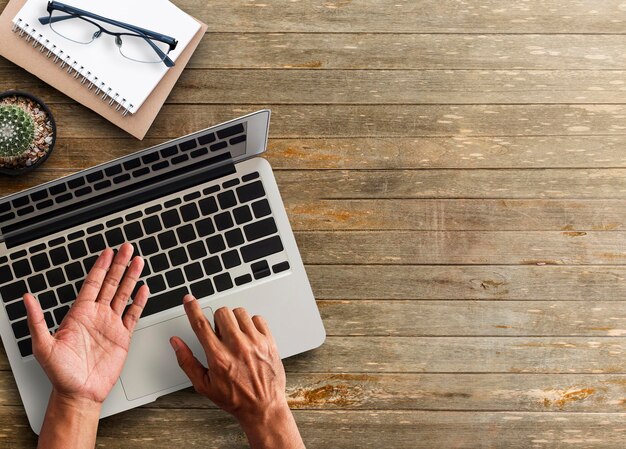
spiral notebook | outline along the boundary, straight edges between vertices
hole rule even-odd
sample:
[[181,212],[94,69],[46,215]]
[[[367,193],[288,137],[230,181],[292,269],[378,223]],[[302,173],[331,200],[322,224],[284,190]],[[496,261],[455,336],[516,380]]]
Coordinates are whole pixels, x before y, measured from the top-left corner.
[[47,0],[11,0],[0,17],[0,54],[19,65],[67,95],[98,113],[138,138],[143,138],[166,98],[205,32],[207,26],[193,18],[167,0],[66,0],[64,3],[113,19],[156,31],[176,38],[179,44],[168,56],[175,62],[175,66],[168,69],[163,63],[139,63],[122,57],[111,36],[104,35],[87,45],[75,43],[58,35],[47,25],[40,24],[37,18],[48,15],[46,8]]

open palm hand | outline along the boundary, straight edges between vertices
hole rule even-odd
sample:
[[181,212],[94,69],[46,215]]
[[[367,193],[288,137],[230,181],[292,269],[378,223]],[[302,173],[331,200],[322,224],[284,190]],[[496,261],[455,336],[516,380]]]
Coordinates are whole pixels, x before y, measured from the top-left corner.
[[83,398],[102,403],[120,376],[127,354],[132,332],[141,314],[149,293],[147,286],[142,286],[137,292],[132,305],[123,313],[128,300],[135,286],[144,264],[140,257],[135,257],[128,267],[133,251],[132,244],[123,244],[114,258],[111,248],[103,251],[88,275],[75,302],[54,335],[49,334],[39,302],[30,294],[24,295],[30,329],[33,340],[33,352],[58,393],[73,397]]

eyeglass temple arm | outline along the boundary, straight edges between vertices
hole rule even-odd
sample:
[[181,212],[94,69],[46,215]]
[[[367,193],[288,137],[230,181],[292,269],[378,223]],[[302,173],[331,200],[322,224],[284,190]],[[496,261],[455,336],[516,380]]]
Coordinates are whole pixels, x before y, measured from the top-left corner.
[[75,18],[75,16],[61,16],[52,18],[51,16],[43,16],[38,19],[40,23],[40,24],[45,25],[52,23],[54,23],[65,20]]
[[147,43],[151,46],[160,57],[167,67],[172,67],[176,64],[169,58],[169,56],[162,51],[156,44],[149,39],[145,39]]

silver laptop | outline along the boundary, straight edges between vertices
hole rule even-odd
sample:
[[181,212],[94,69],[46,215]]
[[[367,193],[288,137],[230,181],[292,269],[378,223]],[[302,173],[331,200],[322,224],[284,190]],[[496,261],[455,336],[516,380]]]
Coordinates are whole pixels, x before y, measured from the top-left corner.
[[263,110],[0,199],[0,334],[32,429],[39,434],[51,386],[33,355],[22,295],[28,290],[40,301],[50,330],[54,332],[68,311],[96,257],[106,247],[117,248],[127,240],[146,261],[141,278],[152,292],[132,339],[128,357],[120,378],[102,407],[102,418],[154,401],[158,397],[191,385],[178,366],[168,341],[174,334],[182,337],[200,360],[207,361],[188,323],[181,304],[184,293],[195,294],[212,323],[213,311],[220,307],[244,307],[251,313],[266,317],[283,358],[314,348],[323,343],[325,332],[270,165],[258,155],[266,151],[270,111]]

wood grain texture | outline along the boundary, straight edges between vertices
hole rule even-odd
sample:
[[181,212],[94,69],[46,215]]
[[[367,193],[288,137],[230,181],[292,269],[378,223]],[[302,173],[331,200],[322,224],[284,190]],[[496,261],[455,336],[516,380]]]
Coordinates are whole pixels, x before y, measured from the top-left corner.
[[[266,69],[235,70],[223,69],[191,69],[183,72],[176,86],[168,98],[168,104],[249,104],[251,98],[262,104],[497,104],[622,103],[626,102],[625,72],[614,70],[550,70],[546,71],[528,70],[299,70]],[[49,102],[58,103],[73,103],[71,99],[56,91],[19,67],[0,68],[0,92],[14,87],[13,80],[19,78],[21,87]],[[268,85],[270,89],[258,89]]]
[[[163,139],[178,137],[265,107],[272,109],[271,137],[381,137],[522,136],[601,135],[622,136],[626,134],[623,120],[626,115],[626,105],[432,105],[253,105],[170,105],[166,103],[146,136]],[[52,104],[51,108],[57,117],[57,122],[63,137],[118,138],[124,135],[123,131],[103,122],[99,116],[81,106],[70,104]]]

